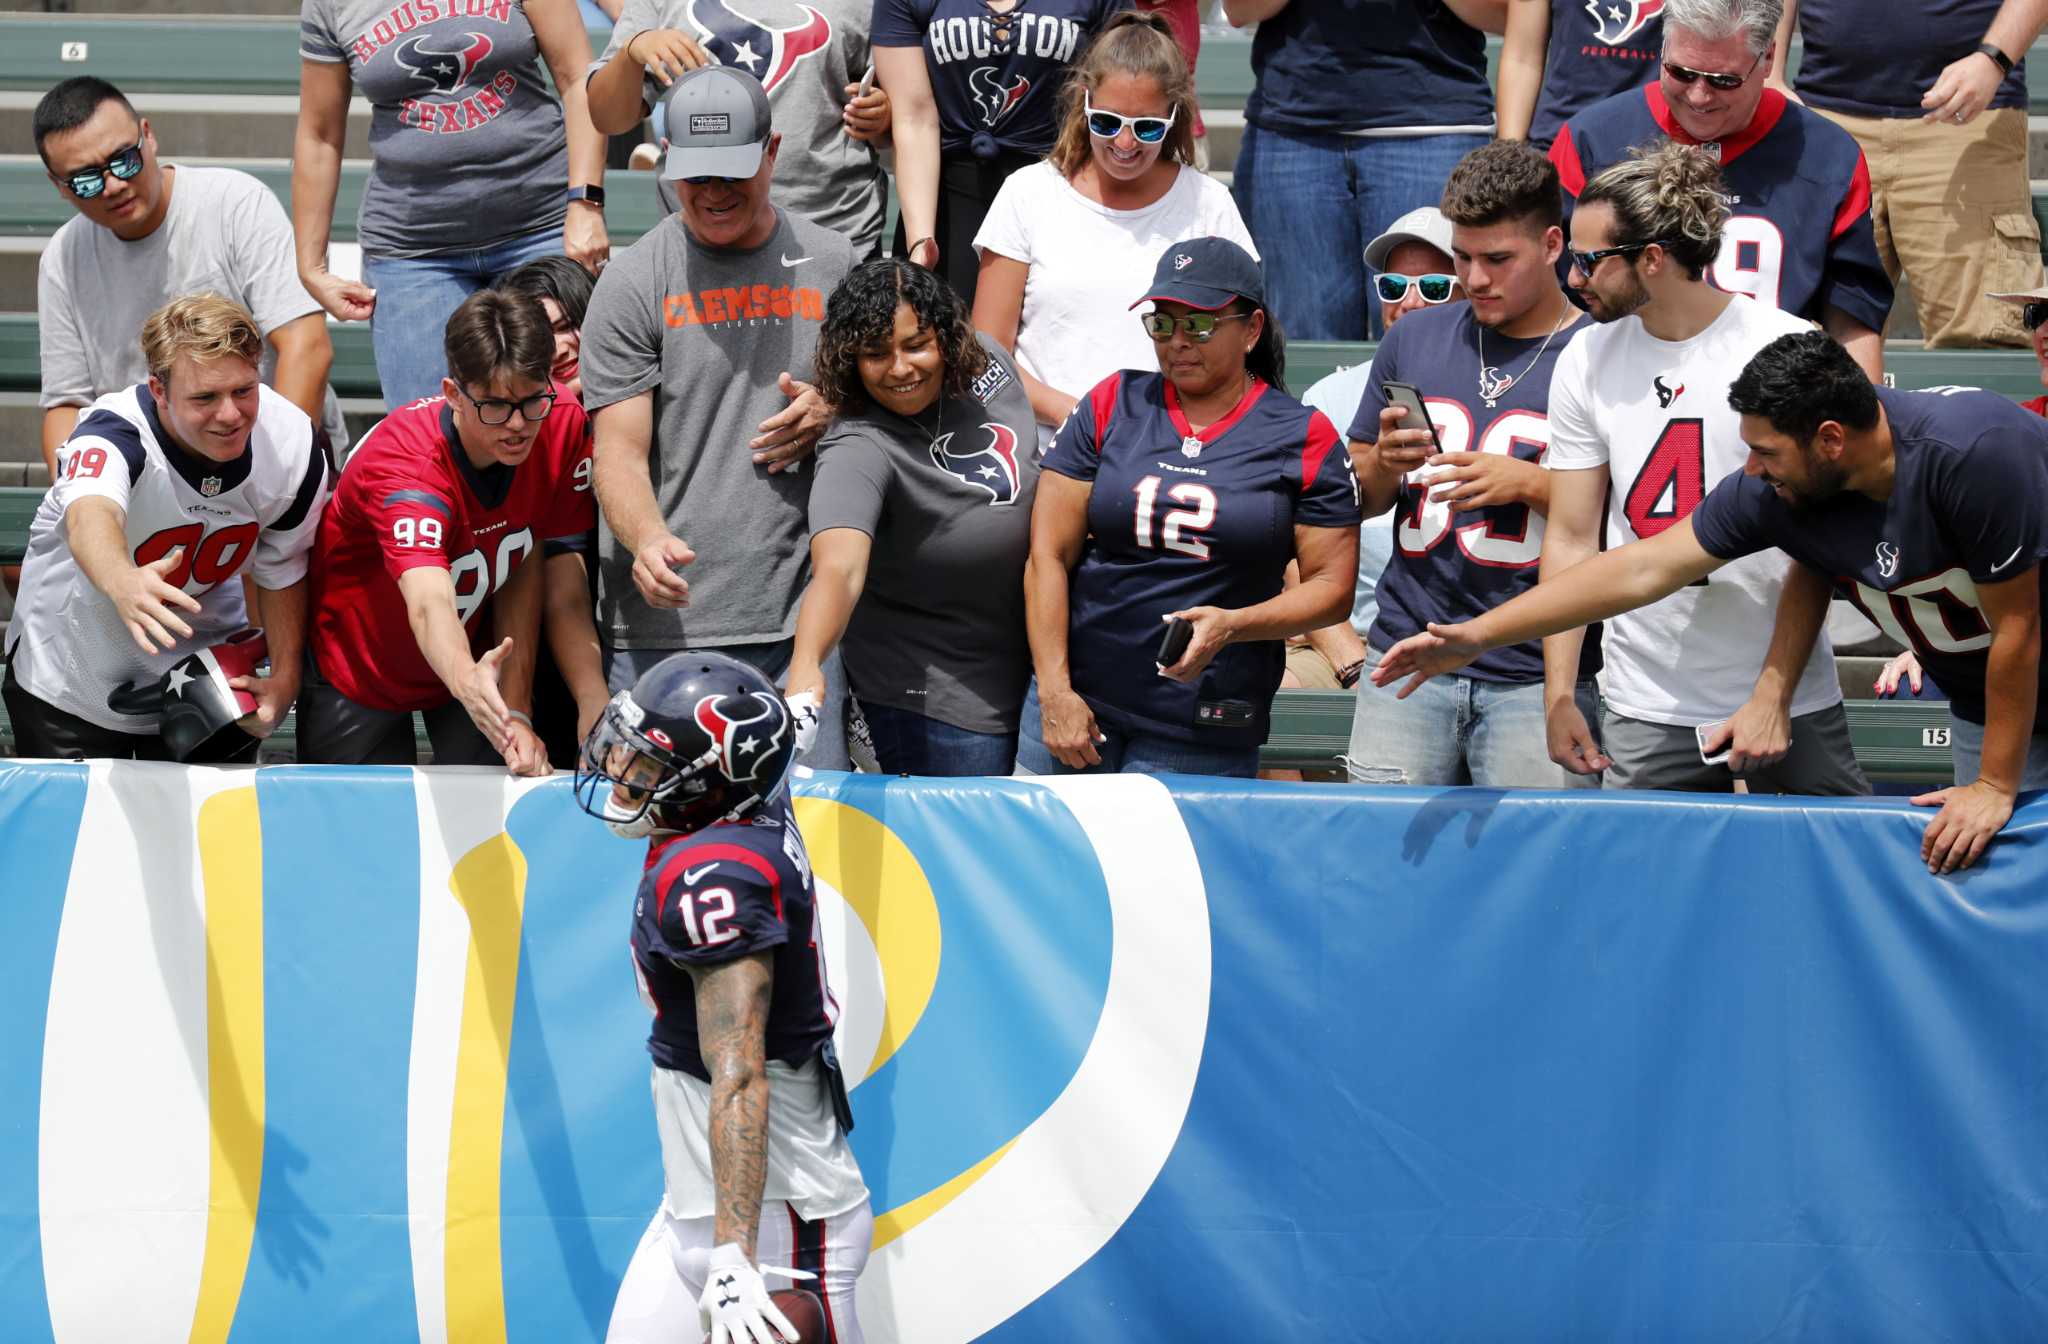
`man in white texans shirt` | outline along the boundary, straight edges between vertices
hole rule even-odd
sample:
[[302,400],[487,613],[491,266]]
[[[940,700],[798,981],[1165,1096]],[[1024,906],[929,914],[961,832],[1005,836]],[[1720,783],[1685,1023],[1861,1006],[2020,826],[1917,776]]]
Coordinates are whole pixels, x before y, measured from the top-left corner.
[[[1754,354],[1777,337],[1811,325],[1766,305],[1715,289],[1704,278],[1719,248],[1727,210],[1718,166],[1706,151],[1669,142],[1602,171],[1581,193],[1571,223],[1570,282],[1601,326],[1567,348],[1557,365],[1551,396],[1551,503],[1539,572],[1545,582],[1597,552],[1603,503],[1609,548],[1655,535],[1688,516],[1714,484],[1742,467],[1748,451],[1727,398],[1729,386]],[[1598,743],[1571,695],[1583,628],[1545,639],[1547,733],[1551,757],[1577,774],[1603,770],[1605,787],[1726,791],[1741,777],[1753,793],[1868,794],[1871,788],[1855,760],[1831,652],[1819,637],[1831,596],[1826,581],[1772,549],[1730,564],[1706,580],[1607,623],[1601,688],[1607,711]]]

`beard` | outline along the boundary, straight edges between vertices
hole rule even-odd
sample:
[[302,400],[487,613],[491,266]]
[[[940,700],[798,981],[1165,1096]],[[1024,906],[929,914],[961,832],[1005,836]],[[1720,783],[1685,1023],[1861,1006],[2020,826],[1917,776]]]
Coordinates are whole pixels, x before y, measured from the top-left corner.
[[1646,288],[1631,270],[1629,274],[1629,287],[1619,293],[1605,294],[1588,287],[1577,291],[1594,320],[1603,324],[1621,320],[1635,313],[1648,302],[1649,296]]

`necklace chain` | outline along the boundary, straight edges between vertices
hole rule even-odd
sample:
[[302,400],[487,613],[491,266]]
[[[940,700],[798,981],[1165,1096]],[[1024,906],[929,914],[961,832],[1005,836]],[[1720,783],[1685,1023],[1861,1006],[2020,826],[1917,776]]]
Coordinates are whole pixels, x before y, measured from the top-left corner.
[[1539,361],[1554,337],[1573,313],[1568,303],[1536,352],[1517,374],[1506,376],[1487,362],[1484,347],[1484,326],[1475,323],[1479,358],[1478,389],[1486,407],[1494,408],[1499,398],[1506,395]]

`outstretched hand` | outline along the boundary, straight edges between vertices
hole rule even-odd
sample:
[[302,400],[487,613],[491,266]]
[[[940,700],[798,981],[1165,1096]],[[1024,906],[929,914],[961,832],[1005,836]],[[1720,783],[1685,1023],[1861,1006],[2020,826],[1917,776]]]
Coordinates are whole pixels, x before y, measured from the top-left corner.
[[1389,649],[1370,676],[1374,684],[1384,688],[1403,678],[1409,678],[1397,693],[1397,698],[1404,699],[1432,677],[1455,672],[1475,660],[1488,646],[1470,635],[1470,623],[1444,625],[1428,623],[1425,632],[1402,640]]

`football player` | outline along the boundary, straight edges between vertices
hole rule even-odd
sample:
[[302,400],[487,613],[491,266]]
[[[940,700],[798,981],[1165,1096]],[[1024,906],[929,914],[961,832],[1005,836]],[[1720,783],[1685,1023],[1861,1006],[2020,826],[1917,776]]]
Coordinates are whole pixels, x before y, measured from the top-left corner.
[[[1761,550],[1779,546],[1812,581],[1832,584],[1893,637],[1911,644],[1951,697],[1955,786],[1915,797],[1914,803],[1941,808],[1922,836],[1922,859],[1938,874],[1972,865],[2012,814],[2017,791],[2048,786],[2048,741],[2038,734],[2041,687],[2041,561],[2048,556],[2048,423],[1994,394],[1959,387],[1907,392],[1872,386],[1844,350],[1820,332],[1779,336],[1752,358],[1727,393],[1750,451],[1742,471],[1723,480],[1692,513],[1650,538],[1606,551],[1477,620],[1420,633],[1391,650],[1374,675],[1384,684],[1408,677],[1409,685],[1460,666],[1486,648],[1578,626],[1653,602]],[[1811,640],[1819,618],[1781,608],[1774,643]]]
[[791,811],[786,785],[804,730],[767,677],[747,664],[717,653],[676,653],[656,664],[612,700],[585,743],[574,786],[578,803],[623,836],[650,840],[632,916],[631,950],[639,990],[652,1012],[653,1091],[666,1191],[621,1283],[607,1338],[613,1344],[686,1340],[692,1315],[714,1344],[765,1344],[797,1335],[769,1297],[764,1275],[816,1280],[829,1337],[836,1344],[860,1344],[853,1290],[871,1247],[872,1220],[867,1189],[846,1139],[852,1120],[831,1039],[837,1014],[817,936],[815,892],[807,852]]
[[1709,275],[1715,285],[1817,322],[1840,341],[1874,380],[1882,376],[1883,331],[1894,289],[1876,250],[1869,175],[1862,151],[1848,132],[1765,85],[1777,55],[1773,41],[1781,0],[1665,0],[1661,80],[1597,102],[1569,120],[1550,148],[1568,198],[1575,199],[1589,180],[1637,148],[1668,138],[1707,149],[1721,164],[1732,211]]
[[[58,451],[58,477],[34,516],[14,617],[8,629],[5,698],[20,754],[33,757],[171,759],[160,735],[160,681],[172,666],[247,625],[242,576],[246,571],[260,592],[275,673],[237,677],[235,688],[255,695],[257,726],[265,731],[280,722],[298,692],[309,552],[328,492],[329,468],[305,413],[259,380],[264,336],[247,310],[214,293],[179,297],[148,317],[140,335],[150,371],[148,382],[101,397],[86,411]],[[193,761],[253,760],[257,737],[229,735],[191,756]]]
[[[542,564],[528,564],[547,542],[579,538],[594,526],[588,424],[576,400],[551,380],[555,335],[538,301],[497,290],[482,290],[466,299],[446,324],[443,394],[404,406],[373,426],[342,472],[333,508],[321,529],[313,563],[314,622],[299,713],[298,758],[304,762],[410,764],[416,757],[411,714],[422,711],[437,764],[506,764],[517,773],[546,775],[552,769],[530,718],[531,673],[542,624]],[[472,632],[488,599],[495,640],[481,658],[472,654]]]

